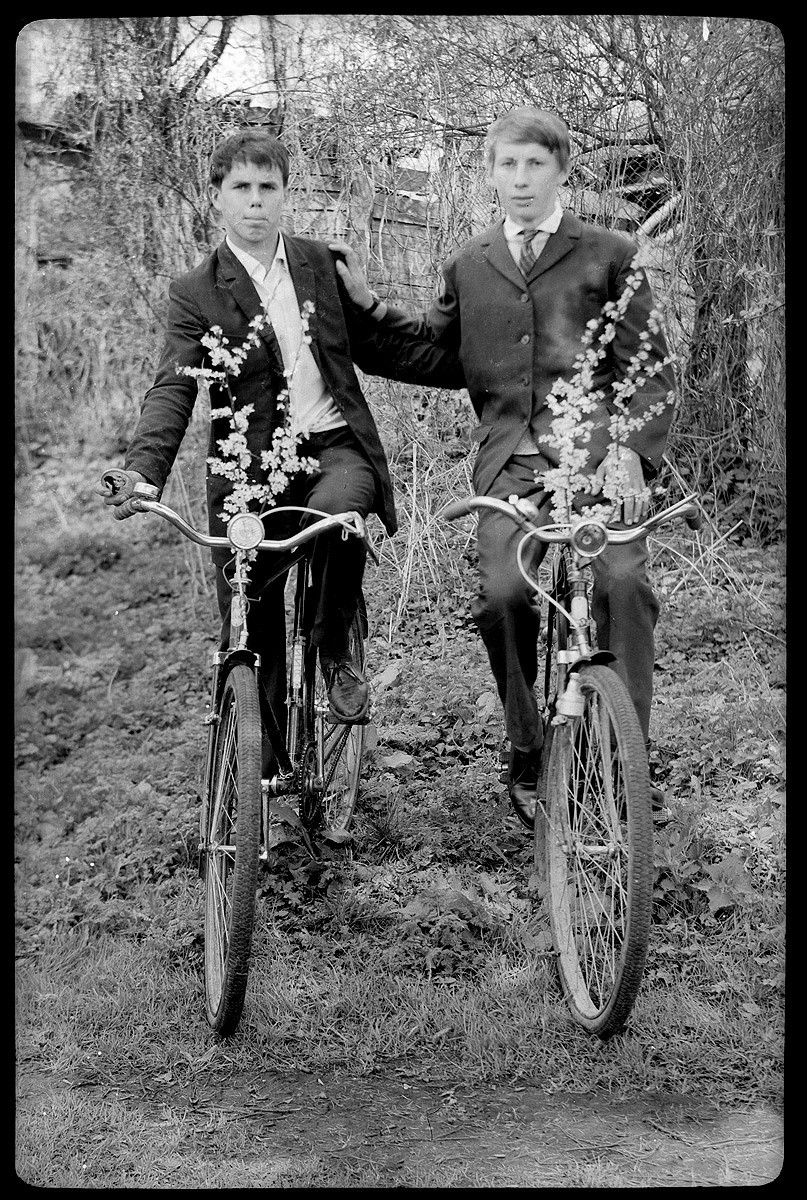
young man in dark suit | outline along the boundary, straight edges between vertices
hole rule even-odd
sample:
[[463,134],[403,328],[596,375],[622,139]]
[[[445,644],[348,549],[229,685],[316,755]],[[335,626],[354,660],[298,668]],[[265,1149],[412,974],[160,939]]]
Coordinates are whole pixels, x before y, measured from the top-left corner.
[[[210,367],[210,330],[219,329],[232,349],[245,342],[253,321],[265,314],[257,344],[250,349],[232,385],[239,409],[252,404],[246,443],[255,465],[283,419],[298,437],[297,455],[318,460],[314,473],[297,472],[276,503],[307,506],[329,514],[344,511],[378,514],[390,534],[396,529],[395,507],[385,454],[373,419],[356,377],[354,362],[366,372],[414,381],[422,369],[451,386],[461,386],[462,375],[454,355],[408,333],[404,338],[384,330],[361,308],[374,309],[371,298],[363,307],[352,304],[336,271],[334,254],[322,242],[281,232],[280,224],[288,193],[289,156],[281,142],[263,132],[250,130],[225,138],[212,154],[208,191],[225,233],[222,243],[196,269],[172,282],[164,346],[153,385],[145,395],[137,427],[125,458],[126,484],[113,496],[99,489],[118,520],[133,515],[130,498],[137,480],[163,488],[188,425],[198,391],[197,379],[185,372]],[[342,539],[339,532],[319,538],[312,563],[313,583],[319,598],[312,634],[327,681],[330,706],[340,721],[364,721],[369,703],[368,684],[348,653],[348,633],[361,599],[366,550],[359,538]],[[285,610],[282,580],[267,585],[273,556],[263,554],[253,563],[250,578],[250,648],[261,654],[261,677],[277,703],[285,689]],[[207,493],[211,535],[225,533],[224,500],[233,485],[208,466]],[[213,551],[223,642],[226,646],[232,592],[225,570],[231,555],[226,551]],[[211,420],[209,456],[218,456],[218,442],[231,432],[227,418]],[[217,383],[210,383],[211,410],[227,407],[230,398]],[[282,537],[293,531],[278,518],[266,517],[267,537]],[[392,363],[405,357],[407,366],[397,369]],[[277,403],[288,387],[285,408]]]
[[[558,190],[569,174],[570,140],[566,124],[552,113],[527,106],[500,117],[487,132],[487,171],[506,215],[454,253],[443,266],[441,294],[429,311],[414,319],[384,304],[372,314],[381,326],[421,338],[458,355],[479,424],[473,435],[479,447],[472,478],[476,493],[504,499],[512,495],[531,498],[548,520],[549,496],[541,482],[542,473],[558,465],[558,453],[550,437],[553,416],[546,399],[557,379],[571,380],[588,322],[601,320],[604,306],[622,295],[638,248],[629,238],[585,223],[559,206]],[[478,530],[480,585],[472,606],[504,708],[506,728],[511,745],[508,787],[517,814],[528,827],[534,820],[543,731],[533,689],[537,675],[538,614],[515,559],[519,530],[504,515],[481,509]],[[646,481],[658,472],[672,416],[673,375],[667,365],[664,338],[651,321],[647,364],[661,368],[630,399],[630,414],[648,417],[642,428],[631,432],[618,452],[609,450],[613,387],[625,378],[654,304],[644,273],[595,375],[594,388],[600,389],[588,448],[590,468],[600,484],[616,470],[625,481],[621,517],[628,525],[643,520],[648,507]],[[646,575],[647,548],[645,539],[631,545],[611,548],[594,561],[595,583],[593,603],[600,649],[611,649],[632,696],[646,739],[649,731],[657,602]],[[334,243],[346,260],[337,266],[355,303],[366,306],[371,298],[357,256],[343,243]],[[429,382],[428,363],[422,360],[421,382]],[[544,552],[536,542],[536,563]],[[654,803],[664,799],[656,789]]]

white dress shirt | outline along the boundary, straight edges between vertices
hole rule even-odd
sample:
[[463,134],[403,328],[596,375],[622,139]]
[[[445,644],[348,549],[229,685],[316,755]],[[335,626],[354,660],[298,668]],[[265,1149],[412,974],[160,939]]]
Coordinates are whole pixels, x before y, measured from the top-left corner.
[[269,270],[247,252],[239,248],[227,237],[227,245],[245,268],[255,286],[262,304],[267,313],[279,345],[285,369],[291,374],[287,382],[290,398],[290,421],[293,432],[305,434],[335,429],[347,425],[323,380],[309,345],[303,339],[303,323],[298,300],[288,266],[283,236],[279,233],[275,256]]
[[[537,260],[544,248],[551,234],[557,232],[563,215],[563,209],[558,202],[552,213],[535,227],[535,236],[532,240],[532,248]],[[514,260],[518,265],[524,239],[521,235],[524,227],[517,224],[507,215],[504,221],[504,235]]]

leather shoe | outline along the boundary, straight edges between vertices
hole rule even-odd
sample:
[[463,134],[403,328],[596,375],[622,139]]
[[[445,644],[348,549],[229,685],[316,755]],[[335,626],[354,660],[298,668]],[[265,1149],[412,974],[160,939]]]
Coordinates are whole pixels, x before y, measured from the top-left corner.
[[530,830],[534,829],[535,815],[537,807],[538,786],[541,770],[541,748],[523,751],[511,746],[507,776],[507,788],[512,805],[521,823]]
[[650,778],[650,793],[653,822],[657,825],[663,825],[668,823],[670,816],[664,791],[655,784],[656,772],[656,765],[652,753],[652,746],[649,740],[646,744]]
[[336,723],[351,724],[363,724],[368,716],[370,703],[369,686],[363,674],[348,654],[335,659],[320,657],[320,663],[325,679],[331,717]]
[[650,791],[652,807],[654,812],[660,811],[666,807],[666,797],[664,792],[659,788],[651,784]]
[[652,818],[654,825],[658,828],[662,827],[668,824],[671,819],[671,814],[667,805],[665,793],[659,788],[651,784],[650,789]]

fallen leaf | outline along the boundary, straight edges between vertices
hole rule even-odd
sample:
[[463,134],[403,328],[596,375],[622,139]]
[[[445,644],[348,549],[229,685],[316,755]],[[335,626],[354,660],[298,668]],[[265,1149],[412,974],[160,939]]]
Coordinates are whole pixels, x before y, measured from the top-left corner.
[[400,664],[392,663],[387,666],[384,670],[371,679],[371,685],[374,691],[379,692],[391,686],[398,678],[401,672]]
[[415,761],[412,755],[402,751],[394,751],[392,754],[381,756],[380,761],[386,766],[392,769],[398,769],[410,765]]

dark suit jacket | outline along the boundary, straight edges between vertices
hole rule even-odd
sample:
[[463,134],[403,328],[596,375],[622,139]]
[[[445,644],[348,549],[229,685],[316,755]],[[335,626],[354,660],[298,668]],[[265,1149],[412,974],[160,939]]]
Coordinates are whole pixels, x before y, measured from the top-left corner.
[[[334,256],[323,243],[284,233],[290,271],[300,305],[309,299],[315,307],[309,323],[312,353],[330,394],[370,460],[377,478],[376,510],[390,533],[396,529],[395,507],[386,459],[375,423],[357,379],[353,364],[368,373],[415,383],[425,372],[439,386],[461,386],[462,376],[455,355],[417,334],[399,335],[357,310],[345,293],[334,264]],[[250,320],[262,310],[258,294],[242,264],[223,241],[197,268],[171,283],[165,340],[154,383],[144,398],[140,418],[126,457],[126,468],[138,471],[160,488],[164,486],[188,425],[198,391],[196,380],[178,372],[178,366],[202,367],[210,364],[200,338],[218,325],[233,346],[245,340]],[[240,405],[254,404],[246,440],[254,457],[267,447],[279,419],[275,398],[285,386],[280,349],[272,329],[263,331],[260,345],[250,351],[232,387]],[[222,505],[230,486],[226,478],[208,472],[207,487],[211,534],[223,534]],[[230,433],[228,420],[211,422],[209,455],[216,454],[216,442]],[[218,386],[211,386],[211,405],[214,409],[230,403]]]
[[[586,224],[567,211],[525,281],[507,246],[501,220],[463,246],[444,264],[442,294],[426,315],[413,319],[393,308],[381,323],[389,329],[412,334],[458,354],[479,425],[474,435],[480,446],[473,474],[477,492],[486,494],[528,428],[539,438],[549,430],[550,413],[545,400],[557,377],[570,379],[588,320],[600,317],[604,305],[622,294],[637,247],[629,238]],[[608,419],[615,406],[608,398],[609,386],[624,377],[652,307],[650,288],[644,277],[593,381],[605,391],[605,399],[592,415],[596,425],[588,444],[592,471],[603,460],[609,445]],[[673,414],[672,403],[663,412],[625,441],[641,455],[647,476],[657,473]],[[674,389],[674,378],[668,366],[657,377],[647,382],[631,399],[630,414],[638,414]],[[651,335],[651,361],[667,354],[662,333]],[[427,360],[421,356],[421,382],[429,383]],[[558,453],[546,447],[545,456],[555,465]]]

